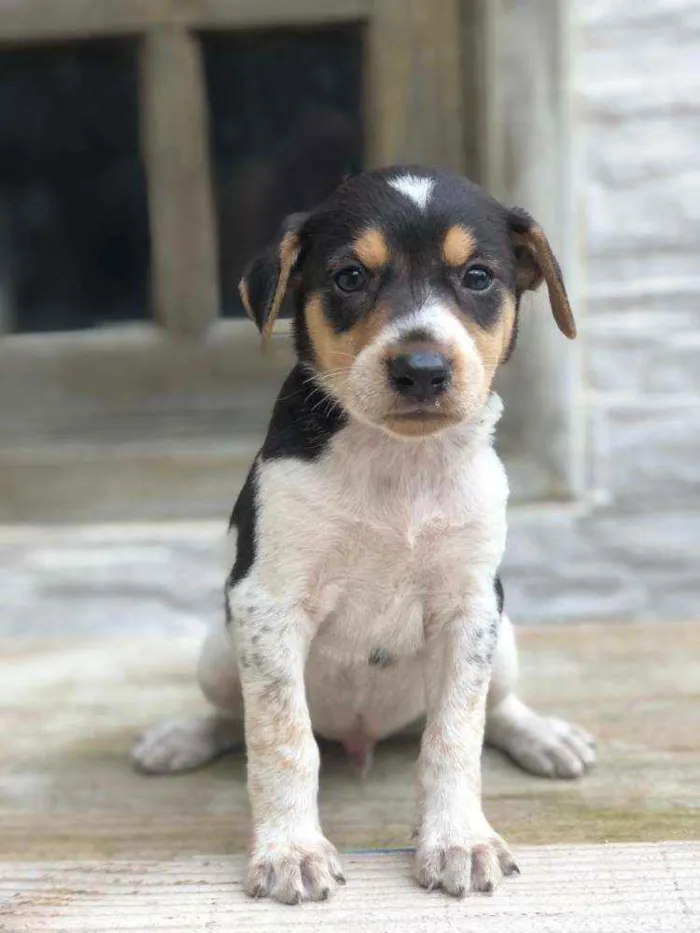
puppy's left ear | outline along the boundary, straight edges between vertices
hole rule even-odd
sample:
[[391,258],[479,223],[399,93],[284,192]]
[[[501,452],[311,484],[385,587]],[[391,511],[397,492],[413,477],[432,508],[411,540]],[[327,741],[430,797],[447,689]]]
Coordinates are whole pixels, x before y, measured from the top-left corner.
[[561,270],[542,229],[526,211],[520,208],[514,208],[508,212],[508,220],[517,263],[516,287],[518,296],[525,290],[536,290],[544,279],[547,286],[552,313],[561,332],[570,339],[574,339],[576,335],[576,325],[564,284]]
[[292,280],[301,253],[300,238],[300,231],[309,214],[299,213],[290,215],[284,220],[272,243],[253,259],[247,267],[239,283],[239,293],[247,314],[256,324],[261,333],[264,344],[269,339],[282,307],[283,301]]

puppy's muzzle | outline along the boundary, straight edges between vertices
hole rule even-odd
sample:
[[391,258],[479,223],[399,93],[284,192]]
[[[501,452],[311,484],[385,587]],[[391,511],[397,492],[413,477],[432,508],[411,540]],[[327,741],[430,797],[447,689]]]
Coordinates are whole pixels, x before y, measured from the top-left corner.
[[450,361],[441,353],[431,350],[416,350],[393,357],[388,363],[390,385],[395,391],[406,398],[419,402],[433,401],[449,389],[452,379],[452,367]]

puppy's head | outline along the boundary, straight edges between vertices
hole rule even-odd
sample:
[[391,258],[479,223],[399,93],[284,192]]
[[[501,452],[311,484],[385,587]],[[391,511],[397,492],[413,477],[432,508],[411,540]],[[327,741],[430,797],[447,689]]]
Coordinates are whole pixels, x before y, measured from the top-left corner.
[[353,176],[316,210],[287,218],[274,243],[251,263],[240,285],[245,307],[266,339],[271,332],[287,291],[294,290],[296,347],[300,359],[314,370],[317,380],[350,414],[396,435],[419,438],[477,416],[487,399],[497,367],[508,358],[515,341],[519,303],[524,290],[534,290],[545,281],[555,321],[566,337],[575,337],[575,326],[558,265],[542,230],[524,210],[508,210],[464,177],[420,169],[387,169]]

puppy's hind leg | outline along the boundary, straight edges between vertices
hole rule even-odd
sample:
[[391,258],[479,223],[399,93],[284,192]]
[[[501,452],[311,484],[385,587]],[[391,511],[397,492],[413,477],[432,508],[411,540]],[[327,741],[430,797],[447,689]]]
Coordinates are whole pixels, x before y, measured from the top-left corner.
[[198,677],[201,689],[216,710],[203,716],[171,720],[158,724],[147,731],[136,744],[131,753],[132,762],[136,768],[146,773],[157,774],[177,773],[202,767],[220,756],[244,745],[242,697],[237,665],[231,640],[226,632],[218,631],[208,636],[203,645],[198,666]]
[[487,710],[485,743],[503,751],[522,768],[532,774],[553,778],[579,778],[595,761],[594,739],[584,729],[557,718],[540,715],[522,702],[515,693],[518,676],[517,650],[513,627],[507,616],[503,615],[493,667]]

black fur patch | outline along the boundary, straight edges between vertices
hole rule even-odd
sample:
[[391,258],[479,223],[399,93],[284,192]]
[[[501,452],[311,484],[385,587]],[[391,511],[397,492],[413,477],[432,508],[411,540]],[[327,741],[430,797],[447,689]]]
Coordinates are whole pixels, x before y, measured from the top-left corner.
[[[285,381],[275,403],[266,439],[238,497],[229,521],[229,530],[236,528],[237,538],[236,560],[226,582],[226,593],[248,574],[254,562],[256,554],[256,477],[259,463],[284,457],[292,457],[312,462],[321,455],[331,437],[346,423],[347,416],[334,400],[317,386],[310,371],[301,365],[296,365]],[[232,622],[227,598],[225,605],[227,625]]]
[[504,598],[504,590],[500,576],[495,577],[494,585],[497,599],[499,616],[503,613],[505,596]]
[[332,437],[347,421],[347,414],[316,382],[311,371],[298,363],[284,382],[274,406],[271,420],[265,441],[260,452],[261,462],[284,457],[294,457],[307,461],[313,461],[321,455]]
[[[236,558],[233,566],[227,578],[225,589],[226,593],[242,579],[247,575],[254,562],[256,549],[256,478],[257,464],[254,463],[239,494],[231,515],[229,523],[229,533],[235,528],[237,536]],[[225,601],[227,625],[231,622],[230,612],[227,598]]]

